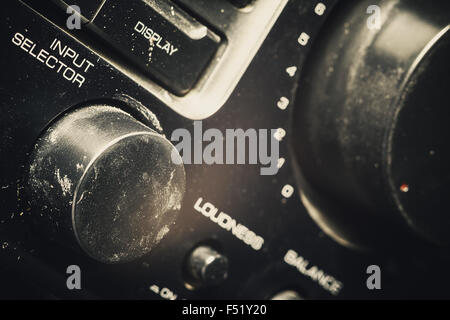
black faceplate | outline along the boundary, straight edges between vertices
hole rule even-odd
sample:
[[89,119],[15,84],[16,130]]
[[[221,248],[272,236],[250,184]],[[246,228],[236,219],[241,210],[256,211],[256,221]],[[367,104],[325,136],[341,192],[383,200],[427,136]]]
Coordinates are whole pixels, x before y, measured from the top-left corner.
[[[1,285],[0,297],[67,297],[138,298],[161,299],[150,287],[168,288],[180,299],[267,298],[281,290],[290,288],[298,290],[305,298],[401,298],[441,296],[446,288],[444,281],[437,283],[436,275],[448,265],[436,257],[410,256],[401,258],[356,252],[336,244],[317,227],[302,205],[297,190],[291,198],[285,199],[280,192],[286,184],[296,187],[289,150],[290,115],[300,74],[311,45],[301,46],[297,40],[302,31],[308,33],[312,42],[337,0],[322,1],[328,9],[322,17],[314,13],[316,1],[291,0],[288,4],[229,100],[217,113],[203,121],[203,128],[217,128],[222,131],[228,128],[259,129],[284,128],[288,133],[280,147],[280,155],[287,160],[276,176],[261,176],[256,165],[186,165],[187,190],[179,220],[158,247],[141,260],[121,265],[103,265],[60,244],[49,243],[36,232],[28,220],[32,214],[22,202],[20,181],[28,155],[38,137],[51,121],[69,109],[94,101],[114,101],[118,95],[126,95],[148,107],[158,118],[166,136],[178,127],[193,131],[193,122],[180,116],[75,39],[19,1],[5,1],[1,14],[0,87],[1,118],[0,168],[0,280],[7,285]],[[48,47],[56,37],[95,64],[86,75],[86,80],[81,89],[14,44],[12,40],[16,31],[32,40],[38,49]],[[230,264],[229,279],[217,287],[192,290],[185,287],[182,266],[187,253],[198,244],[212,241],[227,255]],[[257,252],[195,210],[194,205],[199,197],[211,203],[263,237],[265,241],[262,249]],[[333,296],[314,281],[283,261],[283,257],[290,248],[309,260],[309,268],[315,265],[343,283],[343,288],[337,296]],[[374,292],[366,288],[366,268],[373,263],[383,267],[383,290]],[[66,290],[66,266],[78,264],[83,271],[83,291]],[[287,97],[291,103],[283,112],[276,106],[281,97]],[[299,69],[294,77],[289,76],[285,68],[295,66]]]

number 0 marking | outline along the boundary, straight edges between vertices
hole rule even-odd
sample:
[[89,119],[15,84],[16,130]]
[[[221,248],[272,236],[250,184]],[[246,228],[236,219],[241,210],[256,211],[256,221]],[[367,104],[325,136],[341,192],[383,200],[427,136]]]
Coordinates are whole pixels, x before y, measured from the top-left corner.
[[281,192],[282,196],[286,197],[284,198],[289,198],[293,195],[294,191],[294,188],[290,185],[288,184],[283,187]]

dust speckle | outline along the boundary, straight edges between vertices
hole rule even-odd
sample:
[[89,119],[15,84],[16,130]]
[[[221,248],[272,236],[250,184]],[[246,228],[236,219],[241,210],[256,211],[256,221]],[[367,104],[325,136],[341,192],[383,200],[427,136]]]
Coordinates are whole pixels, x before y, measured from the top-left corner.
[[171,230],[167,227],[169,226],[164,226],[158,233],[156,237],[156,242],[158,242],[163,239],[163,237]]
[[61,187],[63,194],[64,197],[67,193],[70,194],[71,194],[72,183],[70,179],[69,179],[67,175],[64,175],[62,178],[60,174],[60,170],[59,168],[55,170],[55,175],[58,182]]

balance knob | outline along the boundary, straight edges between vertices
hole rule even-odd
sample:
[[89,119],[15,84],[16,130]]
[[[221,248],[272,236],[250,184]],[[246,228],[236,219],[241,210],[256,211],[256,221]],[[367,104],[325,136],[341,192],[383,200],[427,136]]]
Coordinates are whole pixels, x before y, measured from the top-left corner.
[[302,201],[312,217],[325,232],[341,243],[350,246],[389,249],[398,245],[405,248],[428,242],[441,246],[450,246],[450,206],[447,200],[450,188],[450,152],[448,139],[450,135],[448,98],[450,74],[450,2],[443,0],[431,1],[380,1],[380,28],[370,28],[367,23],[368,16],[361,14],[373,3],[369,0],[357,1],[342,1],[336,7],[320,37],[316,41],[299,87],[294,116],[294,148],[299,169],[297,177],[300,185]]
[[218,285],[227,279],[229,266],[227,257],[221,254],[209,246],[198,246],[190,255],[188,261],[188,267],[190,275],[194,281],[204,286]]
[[93,258],[101,262],[108,263],[126,262],[139,258],[152,250],[168,233],[178,214],[185,190],[185,172],[180,156],[172,144],[164,137],[120,109],[105,105],[93,105],[69,113],[58,120],[39,138],[32,153],[28,176],[28,184],[32,214],[39,230],[48,235],[54,240],[76,246]]

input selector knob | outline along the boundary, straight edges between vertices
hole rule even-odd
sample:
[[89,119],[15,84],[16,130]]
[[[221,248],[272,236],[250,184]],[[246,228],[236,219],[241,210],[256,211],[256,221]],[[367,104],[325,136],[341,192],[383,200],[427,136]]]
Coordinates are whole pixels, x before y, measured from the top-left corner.
[[72,112],[57,120],[38,140],[32,153],[27,177],[32,211],[39,230],[48,235],[54,240],[76,246],[93,258],[101,262],[112,263],[124,262],[136,259],[151,251],[166,235],[175,221],[180,209],[185,189],[185,171],[180,157],[173,145],[163,136],[142,123],[121,109],[105,105],[93,105]]

